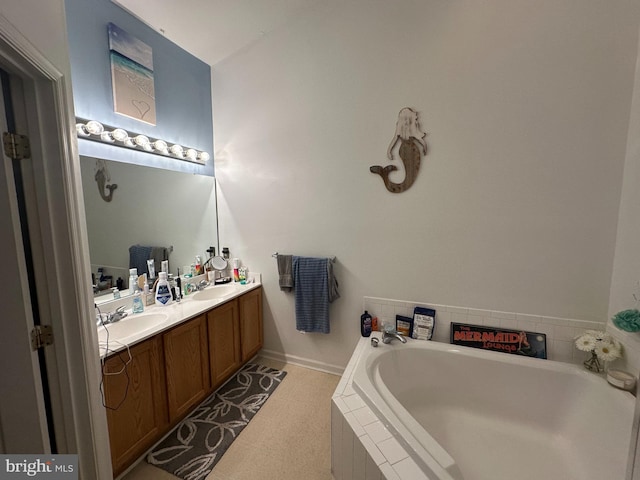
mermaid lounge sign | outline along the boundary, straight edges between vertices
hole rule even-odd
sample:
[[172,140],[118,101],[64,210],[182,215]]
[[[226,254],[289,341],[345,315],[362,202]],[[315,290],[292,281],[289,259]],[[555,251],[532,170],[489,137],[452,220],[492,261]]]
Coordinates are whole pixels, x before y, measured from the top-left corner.
[[519,330],[515,330],[456,323],[451,323],[451,334],[450,343],[453,344],[495,351],[545,359],[547,358],[546,349],[546,334]]
[[384,167],[376,165],[370,167],[370,171],[381,176],[387,189],[393,193],[400,193],[411,187],[417,176],[420,167],[421,157],[421,150],[424,155],[427,155],[426,132],[422,131],[418,119],[418,113],[409,107],[405,107],[399,112],[395,134],[388,148],[387,155],[389,160],[394,160],[393,150],[400,141],[399,155],[403,163],[405,171],[405,179],[400,183],[393,182],[389,177],[390,173],[399,169],[394,165],[388,165]]

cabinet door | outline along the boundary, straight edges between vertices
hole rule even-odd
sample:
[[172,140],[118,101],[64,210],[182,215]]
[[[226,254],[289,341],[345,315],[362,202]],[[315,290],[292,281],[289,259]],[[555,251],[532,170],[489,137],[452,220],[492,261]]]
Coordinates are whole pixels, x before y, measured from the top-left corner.
[[131,361],[125,368],[124,363],[129,359],[126,351],[115,354],[106,359],[103,370],[103,381],[104,401],[107,408],[107,412],[112,462],[114,475],[118,475],[150,447],[151,447],[164,432],[168,424],[168,419],[165,392],[165,379],[162,367],[162,349],[160,337],[155,337],[130,348]]
[[170,330],[163,335],[169,417],[172,423],[186,415],[192,407],[202,401],[209,392],[210,386],[206,324],[206,317],[202,315]]
[[262,292],[262,288],[259,287],[239,297],[240,323],[241,349],[241,362],[244,363],[257,353],[263,347]]
[[208,324],[210,367],[212,374],[212,387],[215,388],[220,385],[240,367],[240,336],[238,306],[238,301],[235,299],[210,311],[207,315]]

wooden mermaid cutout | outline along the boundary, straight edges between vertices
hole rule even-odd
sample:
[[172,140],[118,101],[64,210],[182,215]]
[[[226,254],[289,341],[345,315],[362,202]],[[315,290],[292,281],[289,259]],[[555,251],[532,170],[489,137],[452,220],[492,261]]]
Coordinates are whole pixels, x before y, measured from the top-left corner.
[[427,153],[427,147],[425,139],[426,133],[421,130],[418,119],[418,113],[409,107],[405,107],[399,112],[395,134],[388,148],[387,156],[391,161],[394,158],[392,150],[400,140],[399,154],[405,169],[405,178],[402,183],[398,183],[392,182],[389,178],[389,174],[399,168],[394,165],[380,166],[371,166],[370,171],[381,176],[387,189],[393,193],[400,193],[411,187],[415,180],[419,170],[421,158],[420,146],[425,156]]

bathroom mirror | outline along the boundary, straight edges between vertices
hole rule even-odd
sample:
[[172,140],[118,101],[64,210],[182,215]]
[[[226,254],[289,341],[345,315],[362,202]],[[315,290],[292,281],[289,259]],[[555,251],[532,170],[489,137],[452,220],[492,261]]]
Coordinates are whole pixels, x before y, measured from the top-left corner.
[[[98,269],[102,268],[102,276],[111,278],[112,286],[116,286],[117,279],[122,278],[126,288],[129,276],[129,247],[136,245],[173,249],[169,255],[169,273],[183,273],[183,266],[190,266],[198,254],[203,260],[209,256],[206,252],[211,245],[217,248],[217,231],[215,179],[211,177],[80,156],[88,236],[92,271],[96,286],[99,279]],[[114,299],[107,281],[102,281],[99,292],[94,288],[97,302]],[[120,296],[128,295],[128,290],[122,290]],[[160,272],[160,265],[155,265],[156,272]],[[139,271],[140,276],[147,271]]]

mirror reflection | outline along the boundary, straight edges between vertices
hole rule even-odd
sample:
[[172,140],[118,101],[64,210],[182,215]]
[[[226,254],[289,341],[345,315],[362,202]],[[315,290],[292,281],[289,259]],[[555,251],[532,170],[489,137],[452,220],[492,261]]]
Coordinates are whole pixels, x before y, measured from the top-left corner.
[[[97,300],[106,301],[114,298],[112,288],[120,287],[120,296],[128,295],[129,279],[129,269],[147,261],[140,262],[140,255],[146,256],[145,252],[149,253],[149,258],[161,256],[168,257],[170,274],[185,273],[184,268],[193,265],[197,256],[202,259],[208,258],[207,250],[212,246],[217,247],[217,229],[215,187],[215,178],[87,157],[81,157],[82,178],[94,293]],[[149,272],[138,267],[138,276]],[[161,266],[157,261],[155,267],[156,272],[160,272]]]

